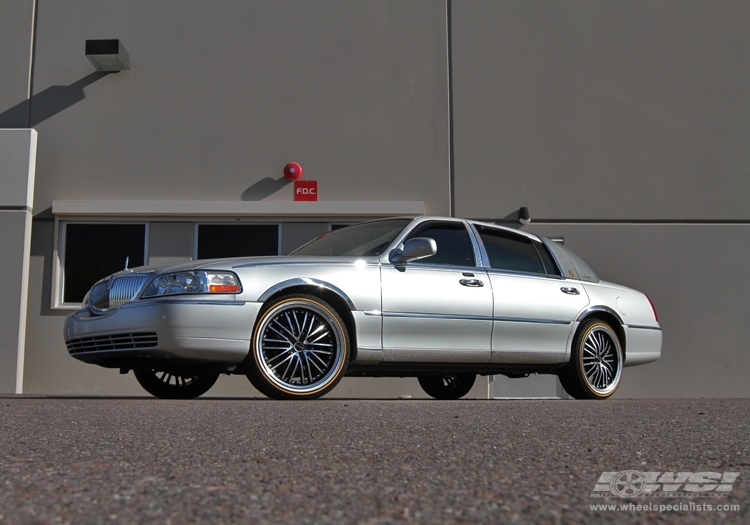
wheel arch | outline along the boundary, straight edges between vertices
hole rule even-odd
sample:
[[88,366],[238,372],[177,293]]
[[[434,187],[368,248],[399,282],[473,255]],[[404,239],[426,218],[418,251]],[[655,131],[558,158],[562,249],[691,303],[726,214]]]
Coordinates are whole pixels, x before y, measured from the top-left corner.
[[626,356],[626,349],[627,345],[626,334],[624,327],[624,323],[618,314],[610,308],[605,306],[595,306],[588,308],[581,313],[576,320],[579,324],[590,319],[597,319],[605,322],[610,325],[617,335],[620,343],[623,355],[623,364]]
[[348,296],[336,286],[326,282],[310,278],[296,278],[276,284],[261,295],[258,301],[266,305],[271,304],[279,297],[296,293],[312,295],[322,299],[331,305],[342,319],[349,334],[350,346],[350,363],[356,359],[357,353],[356,325],[352,312],[356,308]]

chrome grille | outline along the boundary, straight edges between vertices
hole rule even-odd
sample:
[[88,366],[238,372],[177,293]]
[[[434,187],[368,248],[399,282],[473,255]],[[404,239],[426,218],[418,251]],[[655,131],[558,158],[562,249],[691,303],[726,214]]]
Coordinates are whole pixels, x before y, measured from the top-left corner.
[[115,277],[111,283],[109,291],[109,307],[112,308],[118,307],[132,299],[140,290],[147,279],[147,275],[127,275]]
[[92,288],[90,295],[90,304],[93,310],[103,311],[118,307],[129,301],[138,294],[148,278],[148,274],[131,274],[127,275],[116,275],[109,279],[99,283]]
[[112,350],[128,350],[152,348],[158,346],[158,338],[156,333],[152,332],[144,332],[140,333],[127,333],[85,337],[73,339],[66,342],[67,349],[71,355],[75,354],[95,351]]

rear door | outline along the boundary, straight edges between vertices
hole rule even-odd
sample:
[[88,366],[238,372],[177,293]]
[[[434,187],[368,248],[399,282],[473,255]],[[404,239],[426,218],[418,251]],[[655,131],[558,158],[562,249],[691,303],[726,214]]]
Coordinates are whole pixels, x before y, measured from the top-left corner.
[[589,302],[585,289],[578,280],[564,279],[544,244],[524,235],[498,228],[476,225],[479,236],[489,260],[488,276],[492,286],[494,298],[492,349],[492,362],[505,363],[556,363],[564,361],[574,321],[579,313]]

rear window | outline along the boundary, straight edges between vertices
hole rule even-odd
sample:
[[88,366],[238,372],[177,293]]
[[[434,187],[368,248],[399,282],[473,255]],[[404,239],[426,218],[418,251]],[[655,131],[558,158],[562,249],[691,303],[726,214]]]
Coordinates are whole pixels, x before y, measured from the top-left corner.
[[599,278],[595,272],[578,256],[567,247],[553,241],[545,238],[544,242],[554,256],[562,271],[564,277],[578,279],[588,282],[599,282]]

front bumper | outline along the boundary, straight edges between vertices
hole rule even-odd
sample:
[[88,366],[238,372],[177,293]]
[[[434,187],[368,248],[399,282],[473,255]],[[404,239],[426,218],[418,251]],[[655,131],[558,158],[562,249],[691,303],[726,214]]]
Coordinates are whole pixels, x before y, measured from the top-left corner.
[[185,299],[156,299],[152,301],[139,301],[128,303],[105,315],[95,316],[88,309],[79,311],[67,317],[64,324],[64,338],[70,355],[82,361],[107,366],[132,366],[132,362],[148,359],[172,359],[180,361],[198,361],[237,364],[249,354],[251,334],[261,303],[238,301],[218,301]]

